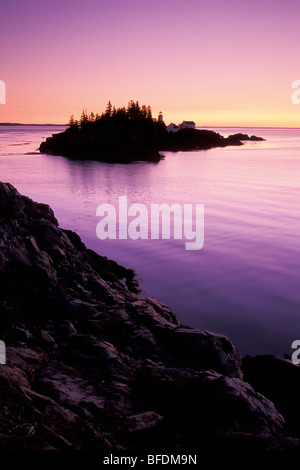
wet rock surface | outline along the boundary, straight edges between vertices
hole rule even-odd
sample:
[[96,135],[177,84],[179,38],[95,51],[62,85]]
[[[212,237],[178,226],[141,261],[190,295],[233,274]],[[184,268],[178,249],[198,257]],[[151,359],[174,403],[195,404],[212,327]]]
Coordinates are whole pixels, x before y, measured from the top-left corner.
[[[197,451],[219,449],[299,449],[299,434],[290,424],[289,405],[283,406],[287,395],[282,389],[279,400],[272,392],[272,386],[262,383],[263,365],[260,361],[260,375],[256,376],[251,362],[244,362],[246,381],[242,369],[242,357],[226,336],[183,326],[167,306],[152,298],[139,295],[133,272],[87,249],[76,234],[60,228],[50,206],[36,203],[21,195],[9,184],[0,183],[0,334],[6,345],[7,363],[0,365],[0,450],[34,449],[105,450],[168,450],[180,452],[190,447]],[[299,368],[282,362],[279,369],[273,364],[272,384],[276,385],[275,371],[279,370],[291,377],[291,387],[299,374]],[[295,398],[292,409],[298,406]]]
[[299,436],[300,408],[299,404],[300,388],[300,367],[293,364],[290,359],[286,358],[269,355],[262,355],[254,357],[246,356],[242,362],[244,373],[244,378],[257,390],[272,401],[278,410],[285,418],[286,428],[291,436]]

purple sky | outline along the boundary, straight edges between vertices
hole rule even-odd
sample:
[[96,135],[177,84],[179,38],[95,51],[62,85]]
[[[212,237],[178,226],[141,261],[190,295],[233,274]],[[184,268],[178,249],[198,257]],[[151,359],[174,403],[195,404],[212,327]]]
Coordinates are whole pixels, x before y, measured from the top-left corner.
[[192,118],[200,125],[269,125],[298,126],[300,109],[291,102],[291,83],[300,77],[297,48],[300,38],[300,2],[295,0],[230,1],[168,0],[137,1],[133,0],[66,0],[47,2],[32,0],[26,1],[2,0],[0,21],[1,49],[0,79],[7,83],[7,104],[0,107],[0,121],[45,122],[65,123],[73,112],[77,117],[83,108],[101,112],[109,99],[117,106],[126,105],[128,100],[133,99],[151,105],[156,115],[162,109],[166,122]]

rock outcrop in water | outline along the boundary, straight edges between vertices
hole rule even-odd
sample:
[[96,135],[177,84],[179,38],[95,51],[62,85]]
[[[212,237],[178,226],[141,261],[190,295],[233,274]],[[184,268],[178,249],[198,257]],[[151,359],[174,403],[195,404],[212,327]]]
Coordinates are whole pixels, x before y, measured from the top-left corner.
[[254,135],[250,136],[246,134],[242,133],[239,133],[235,134],[229,135],[227,139],[228,141],[233,143],[234,145],[234,142],[253,141],[263,141],[266,139]]
[[[60,228],[51,209],[19,194],[12,185],[0,183],[0,312],[0,333],[7,346],[7,363],[0,365],[0,449],[70,449],[96,449],[108,452],[117,450],[140,451],[170,451],[232,449],[299,449],[299,432],[291,432],[283,416],[290,416],[289,404],[281,405],[275,395],[271,397],[272,385],[265,384],[261,373],[256,374],[251,362],[245,363],[248,383],[243,380],[242,358],[229,339],[224,336],[183,326],[167,306],[152,298],[143,298],[138,295],[132,272],[87,249],[76,234]],[[300,368],[282,362],[279,370],[298,377]],[[291,407],[300,410],[295,399]],[[282,389],[281,402],[287,398]],[[276,385],[275,372],[271,383]],[[267,396],[273,399],[278,409]]]

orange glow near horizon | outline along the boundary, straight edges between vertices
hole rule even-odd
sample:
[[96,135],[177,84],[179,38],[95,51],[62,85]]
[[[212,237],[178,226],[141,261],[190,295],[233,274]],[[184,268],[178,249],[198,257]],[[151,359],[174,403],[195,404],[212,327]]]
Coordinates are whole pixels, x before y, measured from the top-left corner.
[[[152,105],[153,117],[157,117],[160,110],[162,110],[164,120],[166,124],[173,122],[178,124],[184,120],[190,120],[195,121],[197,126],[228,127],[296,127],[300,127],[300,106],[291,104],[287,107],[275,109],[268,108],[264,110],[255,107],[247,109],[200,109],[194,109],[182,107],[178,107],[179,109],[163,109],[159,102],[146,102],[139,100],[140,104]],[[37,124],[45,124],[50,123],[63,125],[67,123],[71,114],[74,114],[75,118],[79,118],[83,109],[87,109],[88,112],[100,113],[105,110],[108,99],[102,99],[102,106],[94,107],[91,102],[89,106],[84,105],[83,99],[81,106],[73,106],[74,101],[71,100],[70,104],[65,103],[61,104],[49,101],[44,110],[45,100],[42,107],[40,102],[34,102],[29,106],[28,102],[9,100],[9,97],[6,105],[1,105],[0,110],[1,122],[18,122],[26,124],[34,123]],[[122,102],[112,104],[118,106],[126,106],[129,99]]]

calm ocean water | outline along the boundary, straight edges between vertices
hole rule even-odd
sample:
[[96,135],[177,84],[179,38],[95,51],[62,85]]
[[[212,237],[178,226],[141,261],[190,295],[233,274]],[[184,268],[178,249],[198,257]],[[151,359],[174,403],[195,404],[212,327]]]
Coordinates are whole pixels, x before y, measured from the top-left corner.
[[[77,231],[88,247],[136,270],[141,285],[147,293],[168,304],[184,324],[226,334],[243,354],[271,353],[276,354],[290,353],[292,340],[300,339],[300,134],[300,129],[226,129],[214,129],[225,135],[241,131],[266,137],[266,142],[251,142],[243,146],[196,152],[165,152],[165,159],[157,164],[137,163],[128,165],[70,161],[65,158],[40,155],[37,151],[39,143],[46,137],[64,128],[20,126],[0,127],[0,180],[12,183],[22,193],[37,201],[51,204],[62,227]],[[118,205],[120,195],[126,195],[129,203],[144,203],[148,208],[151,203],[202,203],[205,207],[205,236],[204,249],[197,251],[186,251],[182,240],[99,240],[96,236],[96,207],[103,202]]]

